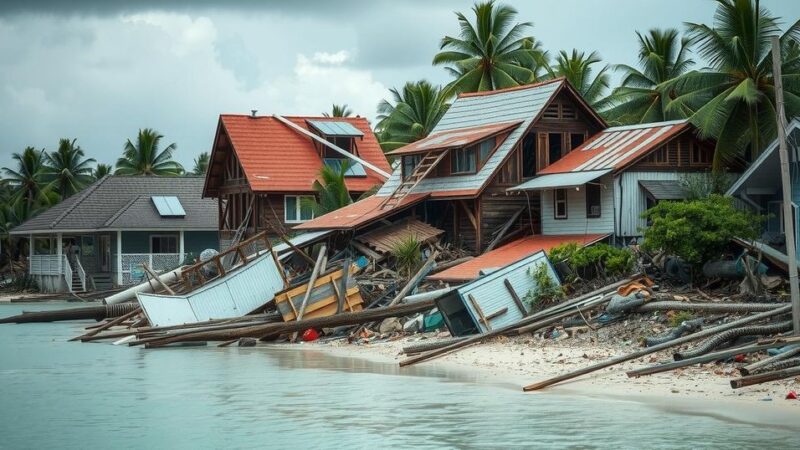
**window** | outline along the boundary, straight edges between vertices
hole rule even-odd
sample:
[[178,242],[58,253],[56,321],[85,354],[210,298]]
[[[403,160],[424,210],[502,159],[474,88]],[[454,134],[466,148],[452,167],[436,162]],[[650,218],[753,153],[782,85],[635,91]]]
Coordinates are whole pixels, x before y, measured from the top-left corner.
[[598,184],[590,183],[586,185],[586,212],[587,218],[597,218],[601,217],[601,186]]
[[481,142],[479,146],[479,150],[480,164],[483,165],[486,161],[494,149],[496,144],[496,140],[493,136],[493,138],[487,139]]
[[519,182],[518,171],[518,159],[519,157],[517,152],[513,152],[511,156],[508,161],[504,164],[500,172],[498,179],[498,183],[504,185],[514,185]]
[[553,164],[561,158],[562,154],[562,133],[548,133],[548,142],[549,160],[548,164]]
[[409,177],[413,172],[415,168],[420,162],[422,158],[422,155],[412,155],[408,156],[402,156],[402,174],[403,178]]
[[691,164],[702,165],[711,164],[713,157],[713,151],[709,148],[702,146],[695,142],[690,142],[690,160]]
[[[343,150],[350,152],[355,154],[354,149],[354,138],[350,137],[334,136],[326,136],[326,140],[337,146]],[[344,156],[342,154],[332,149],[327,146],[323,146],[323,158],[341,158]]]
[[153,235],[151,238],[151,253],[156,254],[173,254],[178,253],[178,238],[174,235]]
[[667,164],[668,159],[667,156],[667,146],[662,146],[648,155],[645,159],[645,161],[654,164]]
[[571,133],[570,136],[570,150],[573,150],[584,143],[584,134],[582,133]]
[[95,256],[95,241],[94,236],[81,236],[81,256]]
[[453,150],[451,154],[451,173],[455,174],[460,173],[474,173],[476,170],[476,146]]
[[51,237],[34,237],[34,250],[33,254],[38,255],[49,255],[56,254],[56,250],[55,239]]
[[532,132],[524,137],[522,144],[522,155],[523,177],[527,178],[535,176],[537,171],[536,154],[536,134]]
[[285,220],[286,223],[300,223],[314,218],[313,209],[309,205],[305,204],[315,198],[312,196],[292,196],[288,195],[284,197],[285,202],[284,206]]
[[554,219],[567,219],[568,216],[567,211],[567,189],[555,189],[554,192]]

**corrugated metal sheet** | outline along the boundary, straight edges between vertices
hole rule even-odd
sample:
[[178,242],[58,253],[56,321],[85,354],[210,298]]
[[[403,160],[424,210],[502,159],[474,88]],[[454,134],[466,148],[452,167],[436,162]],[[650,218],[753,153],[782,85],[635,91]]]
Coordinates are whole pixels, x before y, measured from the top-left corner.
[[543,190],[544,189],[563,188],[581,186],[594,180],[610,172],[611,169],[589,171],[543,175],[506,190],[508,191]]
[[[322,230],[320,231],[310,231],[299,234],[289,239],[290,242],[297,247],[301,248],[306,245],[323,239],[335,232],[331,230]],[[283,260],[291,254],[292,254],[292,248],[287,244],[282,242],[272,247],[279,256],[279,259]]]
[[473,306],[470,297],[478,304],[484,316],[490,316],[506,307],[506,312],[488,320],[493,330],[516,322],[525,317],[519,309],[505,284],[505,279],[509,282],[518,296],[522,299],[532,290],[536,288],[536,283],[529,271],[541,264],[546,264],[550,275],[554,282],[560,285],[560,282],[544,251],[540,251],[528,257],[506,266],[476,280],[459,287],[455,291],[477,327],[483,333],[490,330],[481,322],[480,315]]
[[401,211],[418,203],[428,198],[430,194],[409,194],[398,204],[391,208],[381,209],[380,206],[386,198],[375,195],[371,196],[331,212],[298,225],[292,229],[299,230],[332,230],[355,229]]
[[410,235],[414,236],[422,245],[434,240],[444,233],[444,231],[415,219],[408,219],[383,227],[376,229],[355,237],[356,240],[369,246],[381,253],[388,253],[399,242]]
[[656,200],[681,200],[686,198],[686,192],[679,182],[671,180],[639,180],[639,184]]
[[171,296],[143,293],[137,293],[137,297],[152,326],[170,326],[216,319],[239,317],[253,311],[272,299],[284,286],[279,270],[270,254],[265,254],[224,277],[213,281],[186,295]]
[[[463,96],[456,99],[431,133],[506,122],[522,121],[492,155],[477,174],[458,176],[427,178],[421,181],[414,189],[413,193],[478,190],[497,168],[516,144],[530,124],[563,84],[563,79],[515,90],[503,91],[476,96]],[[401,170],[397,168],[378,193],[379,197],[390,195],[399,185],[401,177]]]
[[386,153],[392,155],[402,155],[424,153],[433,150],[440,150],[452,148],[463,147],[480,141],[490,136],[519,125],[522,121],[515,121],[510,123],[502,123],[449,130],[437,132],[433,132],[426,137],[393,151]]
[[553,190],[540,190],[541,208],[541,232],[546,235],[567,234],[595,234],[599,233],[614,234],[614,219],[615,215],[614,202],[614,177],[609,174],[593,182],[601,186],[601,205],[600,217],[587,217],[586,198],[586,189],[566,189],[567,197],[567,219],[555,219],[554,194]]
[[640,216],[646,209],[646,193],[639,183],[640,180],[678,181],[682,175],[676,172],[641,172],[625,171],[614,178],[614,211],[616,215],[616,232],[617,236],[632,237],[641,236],[640,228],[646,227],[646,220]]

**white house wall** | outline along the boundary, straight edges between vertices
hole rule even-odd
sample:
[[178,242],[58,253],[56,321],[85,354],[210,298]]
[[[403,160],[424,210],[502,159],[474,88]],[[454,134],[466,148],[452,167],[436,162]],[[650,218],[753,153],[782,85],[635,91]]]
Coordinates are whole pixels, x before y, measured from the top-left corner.
[[661,180],[666,181],[679,180],[684,173],[662,171],[652,172],[642,172],[626,171],[616,177],[614,181],[614,208],[617,214],[618,222],[616,235],[627,237],[637,237],[643,235],[638,229],[646,227],[646,220],[640,217],[646,209],[646,196],[644,190],[639,184],[639,180]]
[[572,188],[567,188],[568,204],[568,219],[554,219],[554,213],[553,190],[547,190],[541,191],[541,222],[543,235],[584,234],[599,234],[606,233],[610,234],[614,232],[614,223],[613,219],[614,209],[614,189],[611,176],[604,176],[598,180],[602,184],[601,197],[601,216],[597,218],[586,218],[586,209],[585,191],[583,187],[579,190]]

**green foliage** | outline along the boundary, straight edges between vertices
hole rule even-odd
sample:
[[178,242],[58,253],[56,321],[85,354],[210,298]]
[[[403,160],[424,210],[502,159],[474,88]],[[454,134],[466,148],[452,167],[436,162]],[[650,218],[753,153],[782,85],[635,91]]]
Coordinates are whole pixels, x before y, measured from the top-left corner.
[[45,149],[39,150],[28,146],[22,153],[14,153],[11,158],[18,164],[15,169],[4,167],[5,180],[14,193],[9,200],[12,204],[25,203],[27,215],[26,219],[30,217],[40,208],[56,202],[51,184],[47,182],[46,167],[45,168],[46,154]]
[[339,104],[333,104],[332,109],[330,113],[324,112],[322,113],[324,117],[348,117],[352,116],[352,111],[347,104],[337,105]]
[[456,78],[446,88],[448,95],[464,92],[484,91],[517,86],[536,81],[536,69],[544,57],[539,44],[533,37],[524,35],[532,26],[531,22],[514,23],[517,13],[514,8],[491,1],[475,3],[472,9],[474,13],[474,23],[463,14],[457,11],[460,32],[458,37],[445,36],[442,40],[440,46],[441,51],[433,59],[433,65],[447,65],[446,70]]
[[614,247],[608,244],[600,243],[584,247],[572,242],[567,242],[551,249],[548,255],[552,263],[566,262],[575,270],[589,269],[595,268],[600,273],[604,273],[609,276],[617,276],[627,274],[632,270],[634,263],[634,256],[629,250]]
[[96,181],[102,178],[107,175],[111,174],[113,170],[113,166],[106,164],[100,163],[95,166],[92,176],[95,182]]
[[557,56],[554,63],[544,65],[550,77],[565,77],[578,91],[586,102],[593,105],[599,101],[609,86],[610,78],[607,65],[603,66],[595,76],[593,66],[601,62],[599,55],[594,51],[588,54],[574,48],[570,54],[562,49]]
[[719,257],[732,238],[737,237],[751,240],[757,236],[758,225],[764,218],[736,209],[731,198],[714,194],[704,199],[678,202],[661,202],[643,214],[652,224],[644,230],[644,241],[642,248],[647,251],[663,251],[671,255],[675,255],[694,265],[700,265],[705,262]]
[[47,182],[52,184],[55,191],[60,195],[61,199],[65,199],[80,191],[93,182],[92,171],[92,165],[96,161],[92,158],[84,158],[84,153],[80,146],[76,145],[76,140],[60,139],[58,149],[54,152],[44,154],[44,177]]
[[423,138],[427,136],[445,113],[448,107],[441,89],[424,80],[406,83],[401,92],[394,88],[390,90],[392,101],[382,100],[378,106],[378,112],[377,135],[384,151],[390,151]]
[[312,209],[316,217],[338,209],[353,203],[347,188],[345,180],[345,174],[349,166],[348,161],[343,161],[339,168],[323,165],[319,173],[319,178],[311,185],[316,193],[316,198],[302,198],[301,203],[302,207]]
[[564,298],[565,294],[562,288],[552,277],[551,272],[547,263],[541,262],[528,269],[528,273],[533,279],[535,283],[535,288],[529,291],[522,300],[534,307],[550,304],[558,301]]
[[683,189],[687,200],[696,200],[706,198],[713,194],[723,195],[730,188],[735,181],[736,177],[722,170],[707,173],[687,173],[682,175],[679,179],[679,184]]
[[207,171],[209,166],[210,156],[208,152],[201,152],[194,160],[194,166],[192,172],[193,175],[205,175]]
[[665,87],[677,93],[668,105],[667,112],[693,111],[690,120],[701,130],[701,137],[711,137],[716,139],[714,166],[719,169],[743,156],[749,148],[757,156],[776,136],[775,82],[772,70],[771,36],[780,35],[783,86],[785,93],[785,115],[790,118],[800,114],[800,20],[794,19],[782,35],[779,25],[780,20],[754,0],[718,0],[713,25],[688,23],[687,28],[697,54],[709,64],[707,69],[690,71],[667,82]]
[[596,104],[608,122],[621,125],[646,123],[685,118],[694,111],[677,110],[667,113],[667,107],[675,91],[664,83],[685,73],[695,62],[689,58],[690,42],[689,37],[679,37],[679,31],[671,28],[666,30],[652,29],[645,35],[636,32],[639,43],[638,68],[622,64],[614,66],[615,70],[622,72],[623,76],[620,86],[614,89],[609,97]]
[[669,325],[672,327],[676,327],[680,326],[683,322],[693,320],[695,317],[691,312],[687,311],[681,311],[669,317]]
[[175,143],[170,144],[162,150],[158,149],[163,135],[152,129],[140,129],[135,144],[129,138],[124,147],[123,156],[117,160],[115,174],[120,175],[148,175],[171,176],[181,175],[184,171],[183,167],[173,159],[173,154],[177,147]]
[[411,276],[419,269],[422,259],[422,248],[421,243],[414,234],[408,234],[396,242],[391,249],[391,254],[394,258],[400,275]]

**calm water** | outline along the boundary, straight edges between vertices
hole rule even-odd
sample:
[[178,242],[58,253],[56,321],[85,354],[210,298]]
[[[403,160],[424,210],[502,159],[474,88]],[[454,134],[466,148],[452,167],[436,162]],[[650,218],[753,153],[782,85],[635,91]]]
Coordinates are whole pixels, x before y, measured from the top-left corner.
[[[729,422],[712,416],[678,414],[661,407],[632,402],[560,395],[525,395],[515,386],[489,383],[465,372],[452,372],[430,363],[401,371],[393,364],[376,364],[357,359],[331,357],[313,350],[197,347],[193,348],[150,350],[101,343],[85,344],[65,342],[80,332],[83,323],[0,325],[0,448],[378,448],[401,447],[453,448],[569,447],[660,448],[797,448],[798,430]],[[65,305],[1,305],[0,318],[24,309],[37,310]]]

